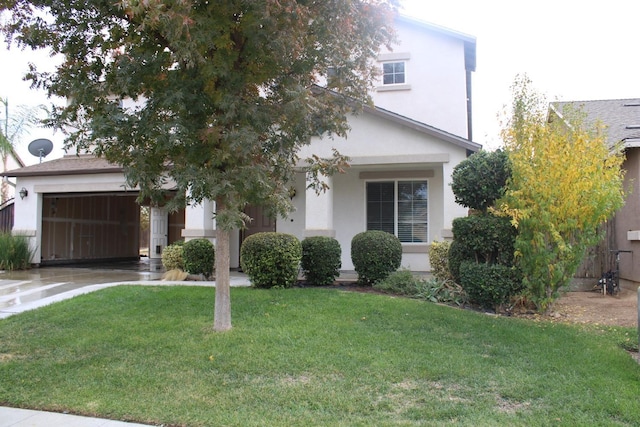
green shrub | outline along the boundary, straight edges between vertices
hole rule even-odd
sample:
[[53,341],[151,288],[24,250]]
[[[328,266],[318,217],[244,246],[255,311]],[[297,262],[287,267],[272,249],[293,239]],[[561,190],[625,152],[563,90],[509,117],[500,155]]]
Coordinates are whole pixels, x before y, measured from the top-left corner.
[[391,273],[385,278],[372,285],[377,290],[378,290],[399,295],[413,296],[417,296],[420,292],[423,280],[417,277],[408,269],[400,269],[402,270],[395,271]]
[[449,280],[443,281],[436,279],[427,279],[416,276],[408,270],[404,269],[390,273],[388,277],[374,284],[373,287],[377,290],[384,292],[407,296],[426,300],[432,302],[448,304],[464,305],[467,300],[467,296],[462,287]]
[[483,150],[474,154],[454,167],[452,175],[452,189],[455,195],[455,201],[465,207],[485,212],[498,199],[504,195],[507,181],[511,175],[511,169],[507,153],[503,151],[488,152]]
[[209,277],[213,274],[215,259],[215,250],[214,246],[210,240],[203,238],[190,240],[184,243],[183,252],[183,256],[184,270],[190,274],[200,274]]
[[341,260],[341,248],[339,243],[335,238],[319,236],[305,238],[301,243],[302,252],[301,265],[302,270],[307,282],[313,285],[331,285],[340,274]]
[[455,281],[460,283],[460,266],[462,262],[467,261],[492,264],[499,264],[510,267],[514,264],[515,240],[517,232],[507,217],[498,217],[487,213],[453,219],[453,226],[454,239],[449,250],[449,257],[448,261],[449,269]]
[[241,266],[243,270],[249,277],[253,286],[261,288],[284,287],[291,287],[296,283],[302,254],[301,243],[295,236],[289,234],[273,232],[264,232],[251,235],[244,240],[241,249]]
[[177,269],[184,270],[183,253],[184,241],[177,241],[168,246],[163,249],[161,258],[163,266],[166,271]]
[[466,217],[461,217],[453,220],[453,228],[454,240],[465,246],[473,254],[475,260],[480,263],[487,263],[492,264],[496,263],[509,266],[513,265],[515,249],[514,247],[517,230],[511,223],[510,217],[501,217],[489,214],[480,214]]
[[470,301],[479,305],[484,308],[496,309],[507,302],[522,290],[522,279],[516,268],[498,264],[485,264],[466,261],[461,263],[460,268],[460,284],[468,296]]
[[450,280],[442,281],[437,279],[433,279],[424,282],[424,285],[417,296],[420,298],[436,303],[451,304],[462,306],[468,302],[468,296],[462,287],[456,283]]
[[4,233],[0,233],[0,269],[5,270],[15,270],[26,269],[30,267],[31,258],[33,253],[29,246],[29,241],[28,237],[21,235],[13,235],[10,233],[6,232]]
[[372,284],[384,279],[391,273],[399,268],[402,260],[402,246],[400,240],[395,236],[389,233],[382,231],[368,231],[357,234],[352,240],[351,245],[351,257],[355,270],[358,275],[358,282],[362,284]]
[[453,279],[449,266],[449,252],[451,245],[451,241],[444,241],[440,242],[434,241],[429,245],[428,253],[432,274],[437,280],[444,281]]

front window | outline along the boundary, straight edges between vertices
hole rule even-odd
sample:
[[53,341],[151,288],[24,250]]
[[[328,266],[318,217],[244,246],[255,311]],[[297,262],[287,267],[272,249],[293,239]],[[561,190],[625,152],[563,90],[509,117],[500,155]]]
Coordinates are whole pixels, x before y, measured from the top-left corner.
[[366,190],[367,204],[367,230],[379,230],[388,232],[395,235],[404,243],[427,243],[428,208],[428,190],[427,181],[387,181],[383,182],[368,182]]
[[405,61],[399,62],[393,62],[383,63],[383,85],[401,84],[405,84]]

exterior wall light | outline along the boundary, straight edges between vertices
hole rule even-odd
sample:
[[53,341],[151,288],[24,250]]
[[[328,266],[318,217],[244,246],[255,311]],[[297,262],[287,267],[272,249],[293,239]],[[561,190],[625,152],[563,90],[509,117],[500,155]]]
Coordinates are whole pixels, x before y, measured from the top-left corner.
[[23,199],[28,196],[28,190],[25,188],[23,186],[19,192],[20,198]]

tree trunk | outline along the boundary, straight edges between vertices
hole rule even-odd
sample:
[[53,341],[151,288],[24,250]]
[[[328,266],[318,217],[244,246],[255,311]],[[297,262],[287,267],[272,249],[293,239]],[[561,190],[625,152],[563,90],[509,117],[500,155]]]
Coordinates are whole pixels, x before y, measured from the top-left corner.
[[[230,265],[230,259],[229,230],[221,229],[217,223],[216,230],[215,279],[216,285],[215,296],[214,319],[214,331],[225,331],[231,329],[230,277],[229,273]],[[220,198],[216,202],[216,212],[224,211],[225,205]]]

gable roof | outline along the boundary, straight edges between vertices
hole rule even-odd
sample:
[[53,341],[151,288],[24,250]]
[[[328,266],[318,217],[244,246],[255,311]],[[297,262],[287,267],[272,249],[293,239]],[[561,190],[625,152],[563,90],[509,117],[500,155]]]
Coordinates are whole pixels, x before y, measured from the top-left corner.
[[123,167],[115,165],[102,158],[99,158],[89,154],[83,155],[66,155],[61,158],[52,160],[29,166],[1,173],[0,176],[15,177],[55,176],[60,175],[101,174],[102,173],[123,173]]
[[399,124],[403,126],[437,138],[472,152],[476,152],[482,149],[482,145],[467,139],[418,121],[412,119],[382,108],[365,106],[363,111],[383,119]]
[[[69,175],[115,173],[123,173],[124,169],[120,166],[111,163],[104,159],[88,154],[81,155],[65,155],[64,157],[1,173],[0,176],[17,177],[52,176]],[[466,139],[448,132],[381,108],[365,106],[363,111],[377,117],[437,138],[444,141],[465,149],[470,152],[476,152],[483,148],[481,144]]]
[[586,114],[586,120],[589,124],[593,124],[599,121],[607,127],[607,137],[610,144],[623,143],[625,147],[640,147],[640,98],[582,101],[558,102],[554,102],[550,104],[550,108],[553,113],[562,119],[564,115],[562,113],[565,107],[570,106],[576,111],[580,111]]

